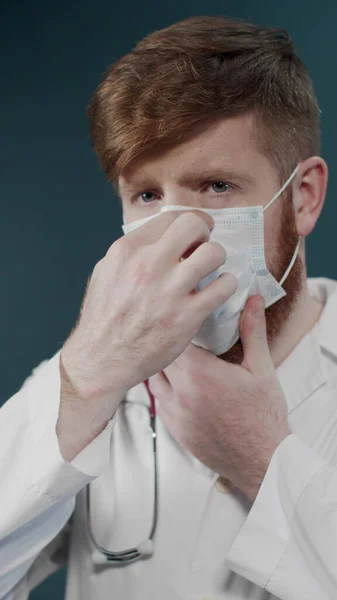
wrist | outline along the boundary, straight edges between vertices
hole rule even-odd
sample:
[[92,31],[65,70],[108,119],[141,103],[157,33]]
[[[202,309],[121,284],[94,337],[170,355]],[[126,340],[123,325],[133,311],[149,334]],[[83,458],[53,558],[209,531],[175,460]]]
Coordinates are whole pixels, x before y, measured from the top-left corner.
[[285,438],[292,434],[288,428],[276,443],[273,445],[271,450],[260,460],[258,467],[254,469],[254,474],[250,470],[250,476],[238,486],[244,494],[248,497],[250,501],[254,502],[265,477],[270,464],[272,458],[276,450]]
[[113,390],[104,380],[106,370],[100,378],[94,373],[89,360],[78,357],[74,358],[69,352],[66,344],[63,348],[60,354],[60,358],[59,367],[61,383],[61,397],[80,400],[84,403],[97,404],[101,404],[105,401],[109,403],[113,402],[114,398],[118,398],[123,399],[128,389],[122,379],[123,374],[120,368],[109,368],[109,380],[113,382]]
[[56,432],[61,453],[64,459],[69,462],[75,458],[79,452],[83,449],[101,433],[113,416],[125,395],[124,391],[120,390],[105,395],[83,393],[83,389],[78,383],[78,379],[73,377],[73,373],[69,375],[61,353],[59,366],[61,383],[61,391],[58,418],[56,426]]
[[93,415],[87,414],[82,410],[82,406],[79,406],[76,401],[72,399],[71,401],[61,401],[56,426],[56,433],[58,440],[60,451],[64,459],[69,463],[89,444],[105,429],[113,415],[109,416],[108,420],[97,415]]

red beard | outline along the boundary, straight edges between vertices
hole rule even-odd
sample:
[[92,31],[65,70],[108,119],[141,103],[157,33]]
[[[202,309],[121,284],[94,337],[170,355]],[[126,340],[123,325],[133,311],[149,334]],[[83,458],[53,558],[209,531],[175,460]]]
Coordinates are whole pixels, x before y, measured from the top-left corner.
[[[286,296],[268,308],[266,310],[267,337],[269,344],[276,340],[291,312],[293,307],[296,303],[298,296],[302,289],[303,264],[300,256],[297,256],[294,264],[286,280],[282,286],[286,292]],[[283,196],[284,208],[281,218],[280,228],[280,232],[277,240],[273,258],[268,262],[267,267],[277,281],[280,281],[287,269],[293,256],[298,240],[298,235],[296,229],[295,218],[292,200],[292,193]],[[218,357],[233,364],[241,364],[243,360],[243,348],[240,338],[231,349]]]

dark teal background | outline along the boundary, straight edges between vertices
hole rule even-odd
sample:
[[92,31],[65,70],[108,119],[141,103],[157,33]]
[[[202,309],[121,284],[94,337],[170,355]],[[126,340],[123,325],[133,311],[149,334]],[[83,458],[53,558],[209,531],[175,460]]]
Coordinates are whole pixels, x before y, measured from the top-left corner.
[[[320,0],[320,4],[306,1],[250,0],[172,0],[164,3],[160,0],[73,2],[66,0],[55,2],[2,0],[0,8],[0,74],[1,82],[0,105],[0,188],[1,210],[0,226],[2,282],[0,300],[1,330],[1,404],[16,391],[33,367],[56,352],[69,334],[78,312],[88,275],[116,238],[120,236],[121,211],[99,168],[88,139],[85,106],[106,67],[121,55],[126,53],[147,33],[192,15],[218,15],[244,18],[263,25],[283,27],[289,31],[312,76],[322,111],[323,155],[331,169],[327,202],[319,223],[307,243],[309,275],[337,278],[336,251],[337,246],[336,157],[337,123],[335,117],[337,89],[336,67],[337,51],[336,31],[337,7],[335,0]],[[65,575],[64,570],[50,578],[31,594],[32,600],[63,599]]]

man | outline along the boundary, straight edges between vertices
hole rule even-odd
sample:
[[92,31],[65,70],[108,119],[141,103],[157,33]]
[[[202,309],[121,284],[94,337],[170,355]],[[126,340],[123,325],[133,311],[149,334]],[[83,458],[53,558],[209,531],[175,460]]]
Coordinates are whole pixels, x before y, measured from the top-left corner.
[[109,69],[88,107],[93,144],[107,176],[116,187],[122,200],[125,236],[115,242],[94,269],[75,328],[60,352],[43,365],[2,409],[1,599],[26,599],[30,590],[68,559],[67,600],[108,599],[260,599],[268,598],[322,600],[337,596],[337,422],[336,389],[337,362],[336,283],[325,279],[306,281],[305,238],[314,227],[324,203],[328,168],[320,155],[319,110],[309,76],[285,32],[218,18],[192,18],[151,35]]

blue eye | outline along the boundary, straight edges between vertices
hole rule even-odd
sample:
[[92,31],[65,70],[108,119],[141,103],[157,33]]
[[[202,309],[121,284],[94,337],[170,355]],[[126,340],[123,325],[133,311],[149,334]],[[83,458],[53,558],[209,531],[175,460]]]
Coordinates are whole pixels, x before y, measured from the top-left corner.
[[144,192],[142,193],[141,194],[141,199],[146,203],[152,200],[154,195],[152,192]]
[[222,193],[226,191],[230,188],[229,184],[221,181],[216,182],[212,183],[212,189],[217,193]]

